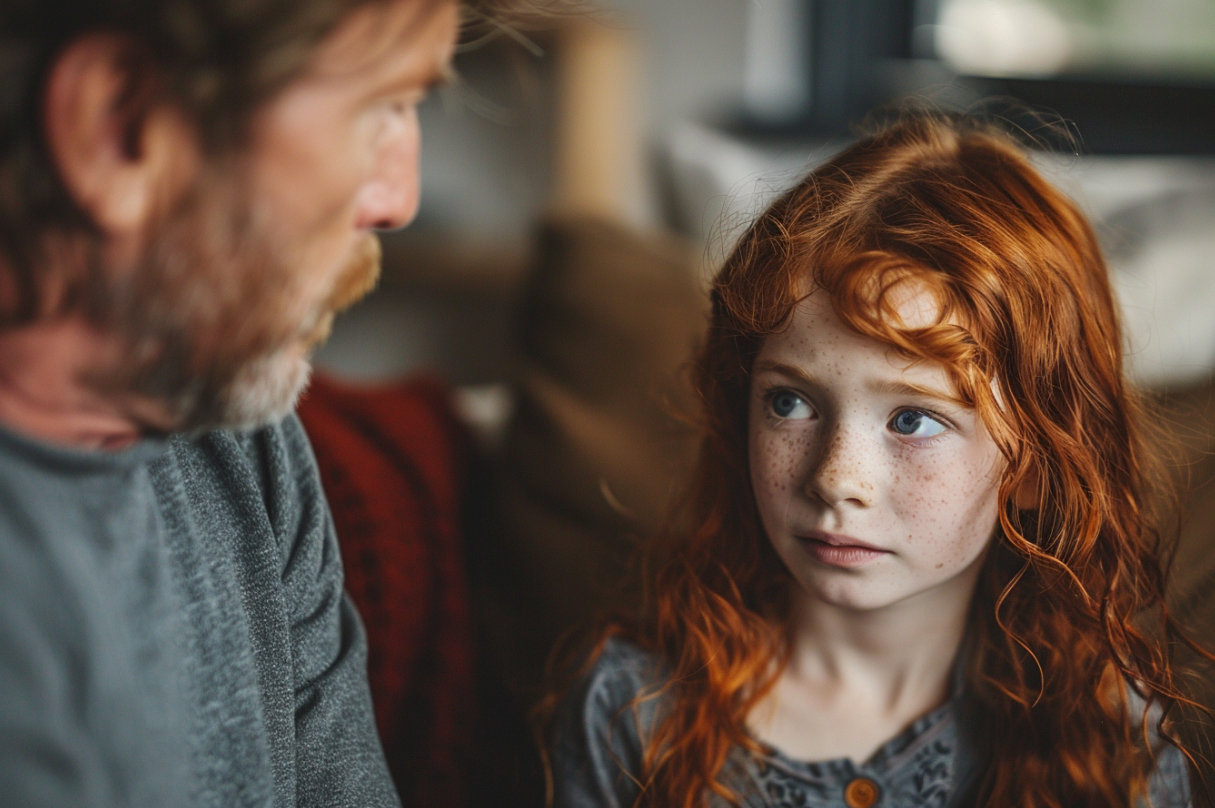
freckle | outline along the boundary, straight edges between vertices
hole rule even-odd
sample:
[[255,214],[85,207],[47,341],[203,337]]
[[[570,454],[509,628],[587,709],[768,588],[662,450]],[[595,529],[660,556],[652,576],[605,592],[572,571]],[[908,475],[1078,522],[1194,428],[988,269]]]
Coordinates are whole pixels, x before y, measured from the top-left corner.
[[944,566],[944,563],[942,562],[935,565],[938,570]]

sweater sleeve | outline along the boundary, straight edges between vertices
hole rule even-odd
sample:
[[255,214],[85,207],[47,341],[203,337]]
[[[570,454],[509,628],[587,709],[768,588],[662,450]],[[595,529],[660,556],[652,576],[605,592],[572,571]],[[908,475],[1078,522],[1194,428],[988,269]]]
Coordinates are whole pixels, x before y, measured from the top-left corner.
[[292,415],[272,434],[268,451],[268,507],[283,546],[282,582],[287,604],[294,675],[295,713],[296,794],[298,806],[399,806],[399,802],[387,768],[375,726],[366,670],[367,647],[363,627],[349,597],[344,593],[342,565],[335,531],[308,440],[298,420]]

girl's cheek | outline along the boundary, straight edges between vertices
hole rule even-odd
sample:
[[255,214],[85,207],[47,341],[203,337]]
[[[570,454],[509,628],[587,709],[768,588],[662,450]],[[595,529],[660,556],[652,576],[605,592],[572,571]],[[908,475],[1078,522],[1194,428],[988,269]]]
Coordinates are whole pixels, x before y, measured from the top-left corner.
[[903,465],[896,476],[902,478],[902,483],[897,485],[898,495],[894,498],[903,523],[914,530],[925,547],[949,553],[951,558],[959,551],[969,552],[971,545],[982,544],[990,530],[987,523],[994,521],[996,491],[998,487],[998,475],[989,458],[947,454],[936,457],[920,456]]
[[905,515],[919,521],[940,522],[975,483],[973,469],[953,458],[927,450],[908,447],[895,456],[891,477],[892,499],[899,502]]
[[806,436],[790,429],[761,429],[754,436],[752,459],[752,474],[755,481],[772,494],[784,494],[796,488],[808,449],[808,441]]

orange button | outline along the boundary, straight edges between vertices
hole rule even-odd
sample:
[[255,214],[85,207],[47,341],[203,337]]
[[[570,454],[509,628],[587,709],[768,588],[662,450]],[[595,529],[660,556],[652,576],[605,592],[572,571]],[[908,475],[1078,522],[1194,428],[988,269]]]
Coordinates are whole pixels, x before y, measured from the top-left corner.
[[864,777],[858,777],[849,783],[844,792],[844,798],[848,808],[871,808],[877,801],[880,795],[880,789],[874,781]]

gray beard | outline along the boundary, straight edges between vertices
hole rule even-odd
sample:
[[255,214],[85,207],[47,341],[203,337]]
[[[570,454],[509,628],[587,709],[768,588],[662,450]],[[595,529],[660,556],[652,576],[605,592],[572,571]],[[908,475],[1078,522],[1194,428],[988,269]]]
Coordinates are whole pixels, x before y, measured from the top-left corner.
[[[308,385],[312,368],[309,359],[281,353],[257,358],[242,366],[227,388],[227,396],[216,402],[215,416],[210,419],[210,426],[243,429],[257,428],[277,420],[294,410],[299,397]],[[201,428],[209,426],[205,418]]]
[[91,274],[92,282],[85,305],[92,322],[121,339],[124,358],[122,367],[95,374],[89,381],[103,391],[161,402],[175,431],[194,432],[218,428],[254,428],[274,421],[291,412],[309,379],[310,363],[300,356],[301,321],[317,321],[320,314],[296,315],[289,308],[301,299],[298,262],[283,259],[293,251],[276,249],[267,226],[222,174],[215,180],[199,184],[163,219],[140,262],[117,273],[98,265]]

